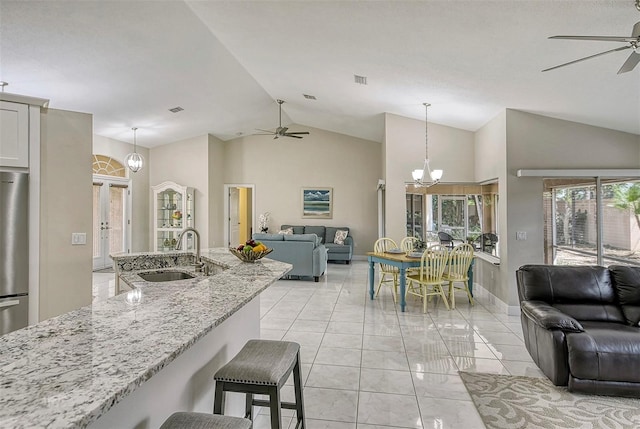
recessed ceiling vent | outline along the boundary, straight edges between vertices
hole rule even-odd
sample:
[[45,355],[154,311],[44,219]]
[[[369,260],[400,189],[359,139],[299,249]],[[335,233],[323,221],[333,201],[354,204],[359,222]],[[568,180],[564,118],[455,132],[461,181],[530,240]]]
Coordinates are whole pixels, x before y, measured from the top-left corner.
[[177,113],[184,110],[182,107],[176,106],[178,107],[170,108],[169,111],[173,113]]
[[316,97],[312,95],[304,94],[303,93],[304,98],[312,100],[316,100]]
[[355,83],[363,85],[367,85],[367,77],[364,76],[354,75],[354,79]]

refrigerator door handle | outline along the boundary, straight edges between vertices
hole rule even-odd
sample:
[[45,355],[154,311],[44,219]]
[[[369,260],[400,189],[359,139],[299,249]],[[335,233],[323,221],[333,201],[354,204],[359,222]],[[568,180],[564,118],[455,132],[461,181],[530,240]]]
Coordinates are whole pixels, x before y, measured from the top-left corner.
[[0,302],[0,308],[10,307],[15,306],[20,304],[20,301],[18,300],[9,300],[11,301]]

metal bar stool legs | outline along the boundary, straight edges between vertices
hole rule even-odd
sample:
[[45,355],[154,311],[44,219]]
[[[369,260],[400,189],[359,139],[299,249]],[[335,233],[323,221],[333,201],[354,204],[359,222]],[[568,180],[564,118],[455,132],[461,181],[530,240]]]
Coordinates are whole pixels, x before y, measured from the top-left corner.
[[[227,364],[218,370],[214,377],[216,383],[214,405],[214,414],[224,414],[225,391],[246,393],[245,404],[245,417],[249,419],[253,417],[253,406],[269,407],[270,412],[272,429],[281,429],[281,408],[296,410],[297,421],[296,429],[305,429],[305,424],[299,344],[291,342],[263,340],[250,340],[236,356]],[[282,402],[280,396],[280,390],[293,371],[295,403]],[[254,399],[255,394],[269,395],[269,400]]]

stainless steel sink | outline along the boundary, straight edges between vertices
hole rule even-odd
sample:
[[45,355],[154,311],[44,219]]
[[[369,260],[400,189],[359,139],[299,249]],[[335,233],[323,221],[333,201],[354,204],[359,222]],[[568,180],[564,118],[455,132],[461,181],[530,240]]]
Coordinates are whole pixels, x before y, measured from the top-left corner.
[[140,273],[139,276],[144,280],[150,282],[162,282],[180,280],[190,279],[195,278],[195,276],[187,273],[174,271],[167,271],[165,272],[160,272]]

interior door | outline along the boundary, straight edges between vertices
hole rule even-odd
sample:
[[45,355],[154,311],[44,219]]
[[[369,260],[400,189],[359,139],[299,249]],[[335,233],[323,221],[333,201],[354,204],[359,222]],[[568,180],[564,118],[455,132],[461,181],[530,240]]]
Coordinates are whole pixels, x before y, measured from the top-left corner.
[[97,270],[112,267],[112,262],[108,254],[127,251],[127,239],[129,231],[129,224],[127,214],[128,210],[129,192],[127,184],[109,180],[94,180],[93,189],[93,269]]
[[237,187],[230,187],[229,190],[229,222],[228,226],[229,230],[229,241],[228,246],[237,246],[239,243],[239,226],[240,222],[239,215],[239,191]]

